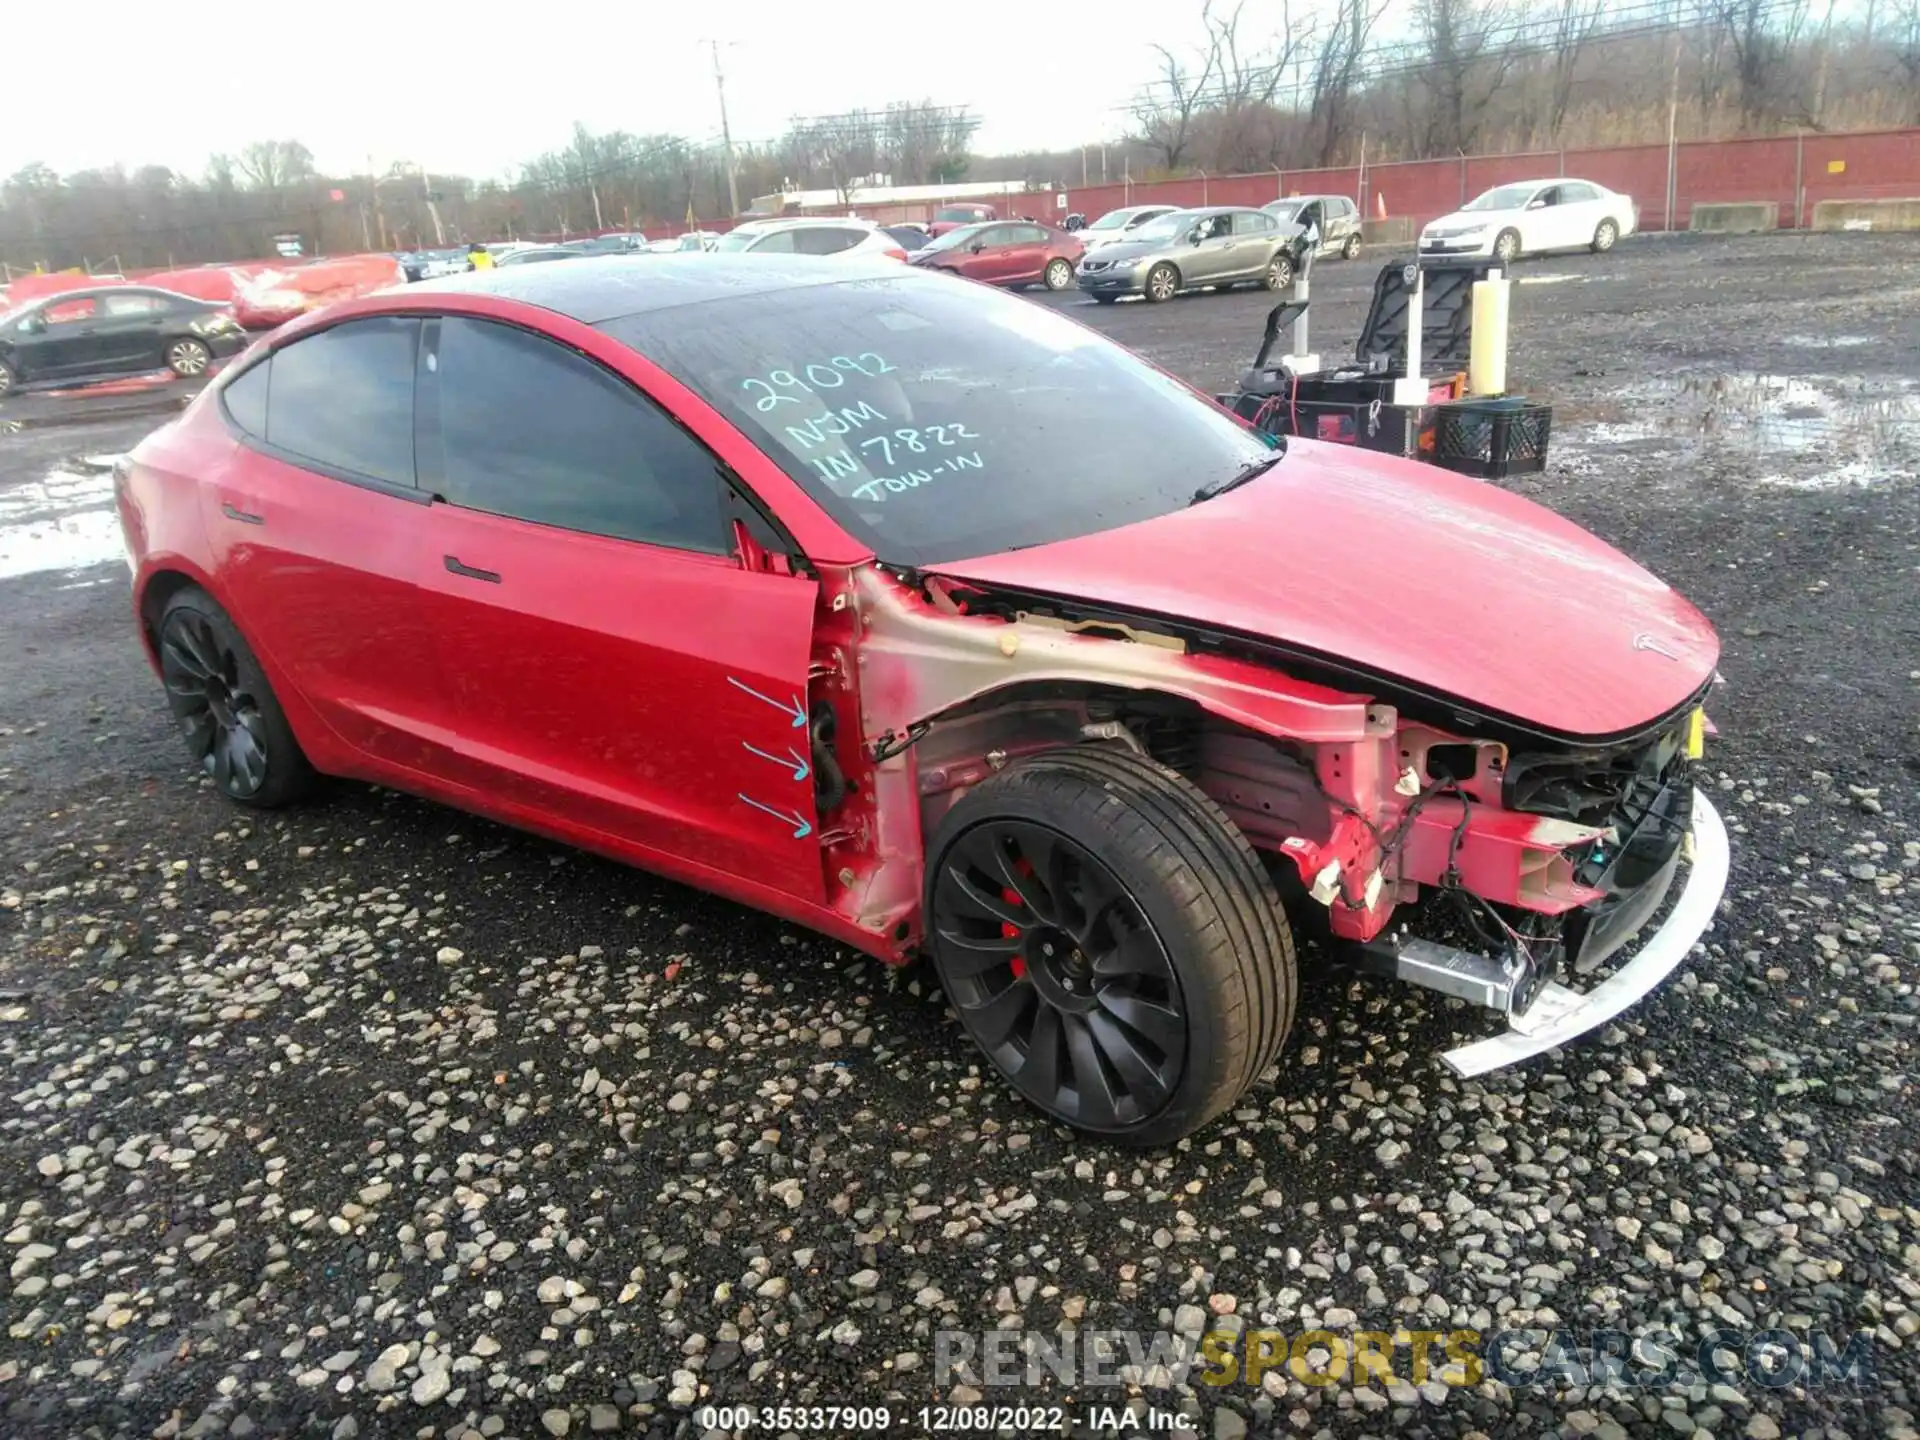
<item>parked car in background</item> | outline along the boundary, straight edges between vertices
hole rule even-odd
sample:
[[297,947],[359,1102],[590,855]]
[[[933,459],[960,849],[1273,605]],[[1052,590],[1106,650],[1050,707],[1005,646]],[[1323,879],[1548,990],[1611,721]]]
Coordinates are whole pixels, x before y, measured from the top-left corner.
[[646,249],[649,243],[644,235],[638,233],[619,232],[599,235],[568,243],[570,248],[575,248],[586,254],[626,253]]
[[956,228],[935,238],[909,256],[909,263],[921,268],[940,270],[996,285],[1016,287],[1038,284],[1056,292],[1072,285],[1076,266],[1085,250],[1077,236],[1031,221],[999,221]]
[[1130,237],[1142,227],[1174,211],[1177,207],[1169,205],[1142,205],[1121,208],[1107,212],[1076,233],[1089,252]]
[[[185,759],[212,792],[251,811],[295,802],[325,773],[416,793],[754,905],[891,965],[924,954],[942,999],[977,1058],[1047,1117],[1115,1143],[1164,1147],[1228,1112],[1284,1054],[1303,983],[1312,1033],[1401,1029],[1356,977],[1378,971],[1465,999],[1497,1033],[1443,1057],[1466,1077],[1542,1054],[1609,1022],[1671,974],[1716,917],[1729,855],[1701,759],[1720,643],[1702,613],[1623,554],[1516,492],[1399,457],[1302,439],[1277,447],[1141,357],[1053,309],[891,265],[716,255],[585,262],[452,278],[352,300],[278,331],[115,467],[114,500],[132,572],[129,634],[157,674]],[[1624,1049],[1672,1059],[1696,1043],[1687,1024],[1645,1013],[1647,1034],[1559,1059],[1501,1088],[1546,1117],[1562,1079]],[[1423,1064],[1394,1033],[1378,1044],[1371,1079],[1407,1088]],[[383,838],[379,865],[405,874],[435,842],[413,824]],[[889,1095],[888,1123],[937,1126],[948,1106]],[[765,1055],[717,1055],[728,1086],[767,1084]],[[1295,926],[1317,938],[1314,964],[1296,966]]]
[[925,227],[911,224],[901,224],[881,227],[885,233],[891,237],[907,251],[911,253],[925,247],[929,243],[930,237]]
[[469,267],[465,252],[457,249],[443,248],[400,253],[396,256],[408,281],[412,282],[465,272]]
[[936,238],[959,226],[975,224],[1000,218],[994,206],[982,203],[960,203],[941,207],[936,210],[928,227],[929,234]]
[[719,237],[713,249],[721,253],[843,255],[852,258],[886,256],[905,261],[908,253],[898,241],[870,222],[856,219],[790,218],[745,223]]
[[690,231],[682,235],[651,242],[644,247],[647,252],[656,254],[679,253],[697,253],[714,251],[721,236],[718,232]]
[[511,267],[585,258],[586,252],[571,246],[557,245],[520,248],[495,258],[495,268]]
[[1283,223],[1297,225],[1303,233],[1318,231],[1319,241],[1315,253],[1317,258],[1337,257],[1350,260],[1358,257],[1363,243],[1361,220],[1357,205],[1348,197],[1336,195],[1309,195],[1288,197],[1270,202],[1260,208]]
[[216,360],[243,350],[249,339],[229,306],[149,287],[118,285],[59,293],[0,315],[0,397],[22,388],[56,382],[71,384],[169,369],[182,378],[198,378]]
[[1171,212],[1143,226],[1126,238],[1087,254],[1078,267],[1079,287],[1103,304],[1133,293],[1153,302],[1162,302],[1185,290],[1253,282],[1275,291],[1291,286],[1296,267],[1294,246],[1302,232],[1261,210],[1248,207],[1205,207]]
[[1508,264],[1522,255],[1586,249],[1603,254],[1637,228],[1637,208],[1629,197],[1587,180],[1560,178],[1510,183],[1489,189],[1458,210],[1429,223],[1422,231],[1419,247],[1421,254],[1490,256]]

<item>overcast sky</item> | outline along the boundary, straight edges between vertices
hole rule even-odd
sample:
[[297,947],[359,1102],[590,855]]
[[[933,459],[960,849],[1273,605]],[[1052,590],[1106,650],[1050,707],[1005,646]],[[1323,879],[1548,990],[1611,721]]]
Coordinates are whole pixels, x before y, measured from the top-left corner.
[[1010,0],[970,0],[949,7],[902,0],[848,7],[793,0],[529,0],[325,1],[300,8],[265,0],[195,0],[195,4],[125,10],[75,31],[73,10],[39,3],[10,6],[5,27],[9,124],[0,127],[0,176],[39,160],[62,172],[103,165],[160,163],[197,176],[211,153],[269,137],[303,140],[324,172],[353,173],[403,160],[476,177],[503,176],[520,160],[563,143],[575,119],[593,128],[717,137],[720,124],[707,37],[719,38],[734,140],[775,139],[791,116],[829,113],[901,99],[970,105],[982,121],[974,146],[981,153],[1064,146],[1121,132],[1124,117],[1115,112],[1156,70],[1148,33],[1131,21],[1152,12],[1182,33],[1198,31],[1199,0],[1120,12]]

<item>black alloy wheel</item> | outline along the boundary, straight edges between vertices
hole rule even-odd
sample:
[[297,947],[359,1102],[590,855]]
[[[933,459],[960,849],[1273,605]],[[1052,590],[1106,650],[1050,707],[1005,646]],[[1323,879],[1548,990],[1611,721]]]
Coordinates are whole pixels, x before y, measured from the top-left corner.
[[972,1040],[1018,1092],[1053,1119],[1120,1144],[1155,1146],[1179,1140],[1226,1111],[1277,1057],[1291,1023],[1296,981],[1291,935],[1272,882],[1245,838],[1213,801],[1183,776],[1135,753],[1085,744],[1033,755],[973,786],[942,818],[930,845],[925,908],[926,945],[942,989]]
[[192,759],[229,800],[263,809],[287,802],[308,789],[314,776],[258,663],[225,612],[202,591],[187,588],[169,600],[158,630],[158,663],[169,704]]
[[1042,825],[989,819],[964,832],[946,851],[934,889],[934,922],[943,950],[943,980],[972,1037],[1023,1094],[1049,1112],[1089,1129],[1108,1130],[1134,1125],[1158,1112],[1177,1087],[1186,1058],[1187,1030],[1184,1000],[1165,945],[1111,870],[1079,843]]

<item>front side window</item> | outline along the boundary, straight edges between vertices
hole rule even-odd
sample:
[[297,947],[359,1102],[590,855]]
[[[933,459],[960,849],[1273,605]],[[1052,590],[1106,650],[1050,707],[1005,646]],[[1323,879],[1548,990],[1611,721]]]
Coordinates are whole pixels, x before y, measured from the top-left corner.
[[1536,195],[1536,186],[1526,184],[1496,187],[1478,196],[1463,207],[1463,211],[1472,212],[1503,211],[1522,209]]
[[44,322],[51,327],[80,323],[96,319],[99,312],[98,301],[93,296],[66,300],[56,300],[46,305],[40,313]]
[[622,317],[599,327],[660,365],[707,400],[796,481],[845,529],[889,563],[921,566],[1103,531],[1181,509],[1198,489],[1272,453],[1258,438],[1180,383],[1079,323],[1017,297],[915,275],[810,286]]
[[326,469],[406,487],[414,486],[414,389],[420,321],[409,317],[380,316],[346,322],[292,343],[272,355],[265,437],[271,446]]
[[449,503],[555,527],[711,554],[730,549],[717,463],[709,452],[625,381],[575,352],[513,326],[460,317],[444,317],[433,362],[438,381],[441,493]]

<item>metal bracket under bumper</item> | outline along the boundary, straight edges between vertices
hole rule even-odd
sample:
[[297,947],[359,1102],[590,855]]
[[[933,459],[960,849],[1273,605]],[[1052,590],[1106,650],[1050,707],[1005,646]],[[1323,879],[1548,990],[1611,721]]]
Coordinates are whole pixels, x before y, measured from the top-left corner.
[[1592,990],[1581,994],[1557,983],[1548,983],[1507,1033],[1448,1051],[1442,1057],[1450,1069],[1464,1077],[1475,1077],[1554,1049],[1619,1015],[1653,990],[1679,965],[1712,921],[1729,875],[1729,845],[1723,821],[1704,795],[1694,791],[1690,836],[1694,853],[1684,888],[1662,926],[1645,940],[1634,957]]

